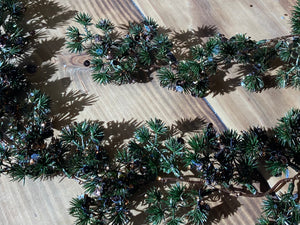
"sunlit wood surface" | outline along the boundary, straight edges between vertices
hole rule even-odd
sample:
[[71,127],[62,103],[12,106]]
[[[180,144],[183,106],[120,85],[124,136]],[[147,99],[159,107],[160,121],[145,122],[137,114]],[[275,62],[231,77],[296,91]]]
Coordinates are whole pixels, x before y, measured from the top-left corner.
[[[144,15],[153,17],[160,23],[175,30],[175,42],[181,45],[182,41],[194,36],[205,37],[212,31],[218,32],[224,34],[229,37],[238,33],[245,33],[253,39],[257,40],[273,38],[289,34],[291,30],[290,23],[291,10],[296,2],[295,0],[281,0],[277,1],[269,0],[242,1],[236,0],[224,1],[220,0],[212,1],[201,1],[193,0],[189,1],[171,0],[158,1],[142,0],[135,0],[136,4]],[[252,93],[239,86],[243,76],[247,74],[239,66],[235,66],[227,72],[219,73],[211,79],[211,92],[206,98],[226,126],[233,129],[242,130],[246,129],[250,126],[261,126],[269,128],[273,127],[277,124],[277,120],[293,107],[300,108],[300,91],[292,88],[282,89],[277,88],[267,83],[265,89],[258,93]],[[267,181],[272,185],[276,183],[279,179],[274,177]],[[267,76],[274,75],[276,68],[271,72],[266,74]]]
[[[200,39],[194,37],[206,37],[217,31],[229,36],[238,33],[246,33],[254,39],[267,38],[288,34],[289,30],[288,16],[294,1],[282,0],[258,0],[248,1],[230,0],[226,1],[218,0],[154,0],[58,0],[54,1],[42,0],[24,0],[27,5],[27,14],[28,24],[23,25],[27,29],[36,29],[41,38],[34,44],[34,49],[24,61],[38,65],[38,73],[29,76],[34,85],[49,94],[52,99],[54,127],[58,129],[76,120],[90,119],[104,121],[107,128],[106,135],[109,139],[109,144],[114,148],[120,147],[123,141],[131,137],[136,127],[146,120],[156,117],[162,119],[169,125],[174,124],[178,131],[177,135],[184,135],[202,128],[206,122],[213,122],[219,130],[224,128],[204,100],[185,95],[161,88],[153,73],[152,82],[117,86],[99,86],[92,81],[89,69],[81,65],[87,56],[83,54],[79,56],[68,53],[64,46],[64,36],[67,26],[75,23],[71,20],[77,11],[86,12],[93,16],[96,22],[98,18],[109,18],[117,25],[126,25],[128,20],[141,20],[143,15],[152,17],[168,29],[178,45],[190,40],[189,44],[197,43]],[[53,181],[37,182],[26,181],[25,187],[20,183],[11,183],[7,177],[0,177],[0,184],[0,224],[72,224],[74,219],[68,215],[69,200],[81,193],[81,187],[75,182],[66,179],[59,183],[59,178]],[[258,94],[248,93],[238,86],[242,75],[234,68],[231,73],[216,78],[213,92],[206,98],[228,128],[246,129],[250,125],[274,126],[277,119],[292,106],[296,107],[300,105],[299,92],[291,89],[281,90],[270,88]],[[227,197],[223,204],[219,201],[212,210],[209,224],[254,224],[260,213],[261,198],[252,199]],[[136,215],[134,225],[142,224],[145,215]]]
[[[215,27],[216,32],[222,33],[229,37],[238,33],[245,33],[253,39],[257,40],[276,37],[289,34],[291,30],[289,20],[291,13],[292,7],[295,1],[281,0],[246,0],[242,1],[236,0],[225,1],[221,0],[207,1],[203,1],[193,0],[189,1],[171,0],[153,1],[149,0],[135,0],[136,4],[146,16],[150,16],[156,19],[159,23],[172,28],[182,35],[181,39],[184,40],[184,36],[189,37],[184,31],[189,30],[201,37],[201,31],[208,31]],[[251,125],[258,125],[268,127],[275,126],[278,118],[282,117],[291,107],[300,107],[299,91],[291,88],[285,89],[268,88],[259,93],[251,93],[239,86],[244,73],[237,67],[231,69],[229,73],[223,74],[218,74],[211,79],[212,93],[206,98],[210,103],[227,127],[241,130],[246,129]]]

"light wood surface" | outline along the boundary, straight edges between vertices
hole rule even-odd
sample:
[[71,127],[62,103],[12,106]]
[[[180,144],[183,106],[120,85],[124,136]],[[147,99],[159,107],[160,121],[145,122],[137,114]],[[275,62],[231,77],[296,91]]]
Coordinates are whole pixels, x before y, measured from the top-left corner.
[[[255,39],[275,37],[289,32],[288,15],[292,5],[295,1],[281,0],[259,0],[248,1],[230,0],[226,1],[218,0],[132,0],[57,0],[53,1],[41,0],[28,1],[27,17],[30,21],[26,28],[38,29],[43,34],[35,45],[35,49],[25,61],[38,63],[38,72],[30,77],[33,85],[42,89],[52,98],[52,109],[54,118],[54,127],[58,129],[76,120],[90,119],[104,121],[107,128],[106,134],[112,147],[120,147],[123,141],[131,137],[136,127],[146,120],[156,117],[161,119],[169,125],[174,124],[180,131],[177,135],[185,135],[193,131],[201,129],[205,122],[213,122],[218,129],[225,129],[222,124],[203,100],[161,88],[154,74],[152,82],[126,85],[122,86],[100,86],[91,81],[90,70],[82,65],[87,56],[83,54],[79,56],[68,53],[64,46],[65,31],[68,25],[74,24],[72,19],[76,11],[86,12],[93,16],[96,22],[98,18],[109,18],[117,25],[124,25],[130,20],[140,20],[143,15],[153,17],[160,24],[171,29],[171,34],[175,35],[178,46],[189,37],[205,37],[209,33],[216,30],[229,36],[238,33],[246,33]],[[71,224],[75,220],[67,214],[70,199],[77,196],[81,191],[81,187],[71,180],[64,180],[59,183],[59,178],[52,181],[38,182],[26,181],[25,187],[21,183],[9,182],[8,178],[1,176],[0,181],[0,190],[3,194],[0,198],[0,224]],[[300,105],[299,92],[291,89],[283,90],[269,89],[257,94],[248,93],[236,85],[230,86],[231,80],[238,84],[239,75],[234,67],[225,78],[220,77],[214,90],[219,91],[221,80],[225,79],[228,86],[223,88],[224,92],[211,94],[206,98],[228,128],[246,129],[250,125],[258,124],[270,127],[276,125],[276,119],[280,117],[292,106],[296,107]],[[221,205],[217,202],[211,213],[216,219],[208,224],[253,224],[260,213],[261,198],[244,198],[226,197],[226,201]],[[136,217],[135,224],[141,224],[145,216],[141,214]]]
[[11,182],[9,177],[1,176],[0,181],[0,192],[2,193],[0,197],[0,225],[23,225],[34,224],[38,225],[69,224],[73,224],[73,218],[68,215],[69,202],[72,198],[82,194],[83,190],[81,188],[75,181],[66,179],[60,182],[61,177],[53,180],[42,181],[36,181],[26,180],[24,186],[22,182]]
[[[177,0],[173,1],[169,0],[156,1],[144,0],[135,0],[136,4],[144,15],[153,17],[162,24],[168,27],[172,27],[176,32],[186,34],[183,30],[188,30],[197,35],[201,34],[200,30],[206,27],[213,28],[218,32],[222,33],[229,37],[237,33],[245,33],[253,39],[256,40],[273,38],[289,34],[291,30],[289,21],[295,0],[281,1],[266,0],[244,1],[235,0],[225,1],[220,0],[210,1],[183,1]],[[244,130],[251,126],[260,126],[268,128],[273,127],[277,124],[279,118],[283,117],[285,113],[293,107],[300,108],[300,91],[292,88],[280,89],[267,84],[265,89],[258,93],[252,93],[245,90],[240,84],[242,78],[245,74],[239,66],[235,66],[225,73],[220,73],[211,79],[211,87],[212,91],[206,98],[207,100],[226,126],[233,129]],[[272,185],[276,183],[279,178],[271,178],[268,182]],[[267,76],[271,76],[277,72],[273,69]]]
[[[197,34],[198,28],[209,27],[214,27],[216,31],[224,34],[229,37],[237,33],[245,33],[253,39],[257,40],[276,37],[289,34],[290,30],[289,17],[291,14],[292,7],[295,1],[253,0],[248,0],[242,1],[236,0],[224,1],[220,0],[208,1],[203,1],[193,0],[189,1],[171,0],[154,1],[148,0],[135,0],[136,4],[146,16],[150,16],[157,20],[159,23],[172,28],[178,32],[188,30]],[[300,107],[299,91],[291,88],[285,89],[268,88],[259,93],[250,93],[240,86],[241,79],[244,74],[238,67],[234,67],[227,74],[217,74],[211,81],[213,92],[206,98],[227,127],[240,130],[246,129],[252,125],[257,125],[269,127],[275,126],[278,118],[282,117],[291,107]]]

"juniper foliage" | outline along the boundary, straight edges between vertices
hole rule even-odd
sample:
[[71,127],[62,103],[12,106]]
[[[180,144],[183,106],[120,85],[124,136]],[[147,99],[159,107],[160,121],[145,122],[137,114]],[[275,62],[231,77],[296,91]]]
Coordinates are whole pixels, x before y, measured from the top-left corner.
[[241,83],[246,89],[253,92],[260,91],[265,88],[265,76],[276,60],[281,60],[281,65],[278,71],[275,80],[278,86],[282,88],[290,86],[300,88],[299,67],[299,39],[298,34],[300,1],[297,1],[293,11],[291,21],[293,31],[291,35],[270,39],[265,39],[257,41],[253,40],[245,34],[238,34],[228,38],[221,34],[210,37],[205,44],[192,46],[187,54],[190,58],[178,61],[172,51],[172,42],[166,34],[159,33],[158,25],[153,19],[148,18],[139,23],[129,22],[125,36],[119,37],[113,24],[108,19],[102,19],[94,26],[103,32],[95,34],[88,28],[92,26],[92,18],[88,14],[80,13],[74,19],[84,28],[82,33],[79,28],[71,26],[67,31],[67,46],[71,52],[78,52],[87,51],[92,59],[93,80],[101,84],[113,83],[118,84],[131,83],[142,75],[144,80],[149,80],[150,72],[157,71],[161,86],[182,92],[188,93],[194,96],[203,97],[209,93],[210,85],[210,78],[220,71],[225,70],[235,64],[246,65],[248,69]]
[[[59,136],[54,136],[51,120],[51,99],[39,90],[31,89],[17,60],[29,43],[29,36],[23,32],[18,24],[25,7],[15,0],[2,0],[0,19],[1,32],[0,91],[0,174],[9,175],[13,180],[44,179],[54,176],[65,176],[79,181],[85,191],[83,195],[72,199],[69,213],[76,218],[76,224],[128,224],[132,217],[130,211],[134,197],[139,192],[147,193],[145,199],[147,206],[147,222],[154,224],[178,224],[188,222],[195,224],[205,224],[208,220],[210,208],[208,198],[214,191],[247,196],[265,195],[257,190],[253,184],[256,178],[257,168],[262,161],[267,161],[265,166],[272,176],[278,176],[285,172],[288,178],[290,166],[299,172],[299,132],[300,110],[293,109],[280,119],[276,127],[268,131],[259,127],[252,127],[240,133],[228,129],[218,134],[211,123],[201,132],[189,138],[185,144],[182,138],[170,135],[170,130],[161,119],[151,119],[137,129],[127,144],[114,155],[108,154],[102,124],[98,121],[86,121],[72,123],[61,130]],[[109,20],[103,19],[94,25],[103,35],[93,35],[90,29],[92,18],[87,14],[80,13],[74,18],[83,27],[83,33],[76,27],[68,28],[69,48],[74,52],[88,51],[93,57],[92,64],[95,72],[104,73],[99,82],[104,83],[115,82],[120,84],[133,81],[132,71],[136,71],[140,66],[145,70],[154,65],[161,65],[169,63],[169,67],[159,69],[159,76],[164,87],[181,86],[185,92],[202,97],[207,91],[209,77],[218,71],[217,65],[222,62],[226,64],[237,63],[253,65],[254,80],[265,72],[272,57],[277,54],[293,68],[298,64],[298,40],[281,40],[275,47],[276,54],[267,40],[257,42],[244,35],[236,35],[228,40],[221,34],[209,39],[203,46],[196,46],[191,49],[192,60],[177,62],[171,52],[172,45],[167,36],[159,33],[158,24],[150,17],[139,23],[130,23],[126,36],[122,39],[114,38],[114,26]],[[259,224],[296,224],[300,222],[298,201],[293,191],[294,179],[291,181],[288,193],[273,197],[268,197],[264,204],[265,215],[259,220]],[[184,175],[183,170],[191,170],[197,180],[197,186],[186,186],[182,183],[192,183]],[[248,81],[243,82],[251,91],[262,86],[261,81]],[[165,182],[172,182],[171,186],[165,189]],[[298,68],[288,70],[293,74]],[[122,74],[122,79],[113,77]]]
[[298,201],[297,203],[298,194],[293,193],[294,189],[294,183],[290,183],[289,188],[287,193],[282,193],[278,196],[272,196],[268,195],[266,200],[263,201],[263,208],[264,216],[261,216],[258,221],[257,225],[261,225],[274,224],[283,225],[288,224],[295,225],[299,224],[300,218],[300,205]]
[[[145,72],[153,66],[166,63],[167,61],[167,53],[172,49],[172,44],[169,40],[168,36],[159,32],[157,23],[152,18],[146,18],[139,23],[133,22],[129,22],[124,37],[120,35],[111,21],[107,19],[101,19],[95,24],[91,23],[92,19],[87,13],[79,13],[74,20],[84,28],[82,33],[79,28],[71,26],[67,30],[67,46],[71,52],[75,53],[85,51],[91,56],[92,60],[93,79],[100,84],[105,84],[112,83],[119,84],[130,83],[138,80],[138,73]],[[95,34],[90,30],[93,24],[98,32]]]

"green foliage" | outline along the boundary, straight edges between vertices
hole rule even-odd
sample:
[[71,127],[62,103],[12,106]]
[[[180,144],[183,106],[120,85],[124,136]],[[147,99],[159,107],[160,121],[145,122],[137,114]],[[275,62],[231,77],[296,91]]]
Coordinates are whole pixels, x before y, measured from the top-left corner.
[[266,131],[261,128],[257,127],[252,127],[248,130],[250,131],[244,131],[241,138],[242,138],[241,145],[241,149],[247,156],[251,156],[254,157],[258,155],[261,156],[266,143],[265,142],[267,138],[267,136]]
[[[208,196],[215,191],[223,191],[232,192],[232,187],[243,187],[255,196],[258,192],[252,183],[260,161],[267,161],[266,166],[271,175],[280,175],[290,167],[299,168],[299,109],[293,109],[284,117],[280,119],[277,127],[269,132],[255,126],[240,134],[229,129],[218,134],[211,123],[202,132],[189,138],[187,146],[177,137],[169,135],[169,129],[162,120],[152,119],[136,130],[132,139],[127,142],[124,148],[108,155],[101,123],[96,121],[75,122],[63,128],[59,137],[54,136],[51,121],[50,98],[38,90],[30,90],[21,67],[16,62],[16,58],[22,55],[30,37],[24,33],[18,24],[24,10],[23,4],[13,0],[1,0],[0,5],[0,42],[1,46],[0,57],[0,174],[8,174],[13,180],[42,179],[59,175],[78,180],[85,190],[85,194],[71,201],[70,214],[75,217],[77,224],[127,224],[130,220],[130,208],[133,195],[155,181],[178,181],[167,189],[154,187],[149,190],[146,197],[148,221],[153,224],[182,224],[186,222],[193,224],[203,224],[207,222],[210,208],[206,201]],[[183,91],[196,96],[203,96],[208,92],[209,78],[217,72],[220,64],[229,66],[233,63],[240,63],[253,66],[251,76],[243,81],[248,89],[254,91],[263,89],[263,76],[268,68],[271,59],[277,54],[285,64],[282,68],[277,79],[282,87],[288,85],[299,86],[298,65],[299,39],[281,40],[275,45],[268,40],[254,41],[245,35],[239,34],[228,39],[223,35],[219,34],[209,39],[205,44],[192,47],[190,53],[192,60],[177,61],[171,51],[172,43],[166,35],[159,33],[158,24],[149,17],[138,23],[130,23],[125,37],[116,37],[113,24],[108,19],[102,19],[94,26],[103,33],[94,35],[89,28],[93,25],[91,16],[80,12],[74,19],[84,28],[68,27],[67,34],[69,51],[77,53],[87,50],[92,57],[93,78],[100,83],[115,83],[120,84],[132,82],[136,74],[168,63],[170,67],[163,67],[157,72],[162,86]],[[268,197],[264,204],[265,216],[259,220],[261,224],[299,224],[299,205],[296,200],[291,183],[287,194],[282,194],[278,198]],[[182,172],[183,166],[192,170],[201,187],[185,186],[178,182],[185,179]],[[293,16],[298,17],[296,7]]]
[[172,70],[163,67],[157,72],[163,87],[174,88],[175,84],[183,89],[184,92],[192,94],[194,96],[202,97],[206,95],[209,89],[209,78],[218,72],[220,64],[225,64],[228,68],[234,63],[239,63],[252,66],[252,71],[243,80],[242,85],[251,91],[259,91],[265,86],[262,78],[268,67],[271,60],[276,56],[276,52],[272,47],[268,46],[268,42],[264,40],[257,42],[252,40],[244,34],[238,34],[228,39],[223,34],[217,34],[216,36],[212,37],[202,46],[198,45],[194,46],[190,49],[190,54],[193,60],[184,60],[174,64]]
[[257,42],[252,40],[244,34],[238,34],[228,39],[223,34],[218,34],[210,39],[202,46],[198,45],[191,47],[190,54],[193,60],[184,60],[177,63],[173,66],[172,73],[167,72],[171,70],[163,69],[159,69],[159,77],[161,81],[161,85],[165,87],[174,87],[174,84],[181,87],[185,92],[197,96],[202,97],[206,95],[209,89],[209,78],[218,72],[218,66],[224,64],[229,67],[234,63],[239,63],[252,66],[252,71],[243,80],[242,85],[251,91],[259,91],[264,87],[264,83],[262,77],[266,71],[271,61],[276,55],[276,51],[271,47],[270,47],[268,42],[264,40]]
[[80,13],[76,15],[75,20],[78,23],[84,26],[84,27],[92,25],[91,20],[92,22],[92,17],[89,15],[85,13]]
[[293,193],[293,189],[294,183],[290,183],[289,189],[288,193],[282,194],[278,196],[267,196],[267,199],[263,201],[263,208],[265,216],[264,218],[263,216],[259,219],[257,224],[261,225],[266,224],[275,224],[282,225],[289,224],[294,225],[299,224],[300,220],[300,206],[298,202],[297,204],[297,195]]
[[299,88],[300,86],[300,75],[299,58],[300,42],[299,37],[295,37],[291,40],[285,40],[279,41],[277,45],[276,46],[280,59],[285,63],[279,71],[278,69],[276,80],[279,87],[284,88],[289,86],[290,85],[295,88]]
[[300,137],[300,110],[298,109],[291,109],[291,110],[287,112],[285,116],[280,119],[278,124],[276,128],[276,134],[278,138],[282,145],[283,146],[287,148],[291,151],[296,153],[300,153],[300,141],[299,143]]
[[162,200],[162,194],[158,189],[154,188],[150,190],[147,193],[146,203],[150,205],[158,205]]
[[257,74],[253,73],[249,73],[251,74],[246,75],[243,80],[241,85],[243,86],[248,90],[254,92],[258,90],[260,90],[264,87],[264,83],[261,76]]
[[[153,189],[148,191],[146,201],[149,205],[147,212],[148,216],[147,219],[150,224],[156,224],[156,225],[164,223],[165,224],[183,224],[185,220],[194,224],[205,224],[210,208],[204,201],[201,193],[204,193],[205,189],[199,189],[198,192],[192,191],[187,189],[187,187],[177,183],[172,185],[169,190],[165,191],[164,194],[158,189]],[[186,210],[186,208],[192,208],[191,211]]]
[[291,22],[292,24],[292,33],[295,34],[300,34],[300,1],[298,0],[297,1],[295,7],[294,5],[294,10],[292,12]]
[[0,36],[0,63],[8,63],[13,57],[18,56],[22,54],[25,47],[28,42],[28,36],[23,32],[22,28],[19,24],[25,10],[23,3],[16,0],[1,0],[0,5],[0,31],[1,29]]
[[189,218],[189,222],[190,220],[193,224],[200,225],[204,225],[206,223],[208,216],[207,217],[208,213],[208,210],[202,209],[198,206],[195,207],[195,208],[188,213]]
[[101,125],[99,123],[95,122],[88,121],[84,121],[79,123],[75,123],[71,126],[68,126],[62,129],[61,139],[63,140],[63,143],[68,144],[75,145],[79,151],[90,150],[91,150],[92,146],[95,148],[100,145],[101,142],[103,138],[103,129]]
[[156,118],[153,120],[154,119],[150,119],[147,123],[149,127],[156,135],[161,134],[159,135],[164,134],[168,131],[168,128],[167,128],[162,120]]
[[145,27],[146,31],[150,33],[152,31],[156,32],[159,26],[155,20],[149,17],[143,19],[143,23]]
[[12,120],[23,120],[15,117],[19,114],[22,115],[22,111],[24,108],[24,100],[27,96],[28,86],[22,67],[17,64],[23,54],[23,57],[30,38],[22,29],[19,21],[22,19],[25,8],[21,2],[14,0],[1,0],[0,3],[0,105],[1,105],[0,109],[1,121],[4,127],[8,127],[7,121]]
[[296,88],[300,88],[299,52],[299,40],[297,30],[299,26],[299,2],[298,0],[291,17],[294,37],[289,36],[270,39],[265,39],[257,41],[253,40],[245,34],[237,34],[227,39],[222,33],[209,38],[204,44],[192,46],[188,54],[192,58],[178,61],[172,52],[172,42],[167,35],[159,33],[158,25],[152,18],[146,18],[139,23],[130,21],[124,37],[116,37],[119,33],[114,32],[114,25],[108,19],[101,19],[95,26],[102,31],[102,34],[92,34],[88,27],[92,26],[92,19],[88,14],[80,13],[75,17],[75,21],[83,26],[84,32],[80,32],[78,28],[70,26],[67,30],[67,46],[71,52],[81,52],[86,50],[92,58],[93,79],[100,84],[107,84],[111,83],[120,84],[135,82],[138,78],[142,81],[149,80],[149,72],[158,67],[157,73],[161,86],[198,97],[203,97],[209,93],[210,86],[209,82],[211,77],[220,71],[224,72],[234,64],[243,64],[247,69],[247,73],[240,84],[252,92],[262,91],[265,86],[265,74],[276,59],[282,60],[283,64],[279,70],[275,80],[279,87],[286,87],[290,85]]
[[153,206],[149,206],[148,210],[147,208],[147,212],[149,215],[147,218],[147,219],[151,224],[156,225],[161,224],[161,223],[164,219],[164,212],[162,208],[160,206],[156,205],[151,205]]
[[[86,161],[79,165],[88,171],[82,172],[78,169],[75,174],[81,178],[86,191],[96,203],[99,196],[107,200],[105,207],[97,205],[99,211],[104,212],[101,221],[110,221],[116,224],[126,223],[130,215],[126,206],[131,196],[140,186],[154,180],[159,175],[172,174],[178,177],[182,176],[180,170],[182,161],[193,171],[196,176],[205,181],[205,186],[197,192],[190,190],[178,183],[165,192],[152,187],[147,194],[146,202],[149,206],[146,210],[148,214],[148,222],[154,224],[180,224],[186,220],[196,224],[205,224],[210,207],[204,201],[204,196],[208,195],[213,191],[212,187],[219,187],[227,188],[231,185],[243,186],[255,196],[258,192],[252,183],[259,160],[273,161],[276,150],[272,148],[269,134],[261,128],[253,127],[239,135],[236,131],[228,130],[218,135],[210,123],[202,134],[195,135],[188,140],[189,147],[186,147],[174,137],[167,138],[168,129],[160,119],[152,119],[135,131],[134,136],[123,150],[118,151],[112,165],[109,160],[105,167],[99,170],[97,166],[87,168],[83,165],[91,165]],[[272,174],[278,173],[277,168],[273,168],[267,163],[268,168]],[[184,217],[177,217],[183,212],[185,207],[190,209]],[[280,152],[275,154],[284,154]]]
[[295,164],[291,166],[297,170],[299,169],[299,159],[300,155],[299,142],[299,129],[300,113],[299,109],[292,109],[287,112],[285,116],[280,119],[277,125],[274,130],[275,131],[276,139],[273,143],[270,149],[278,149],[277,151],[269,150],[270,160],[268,164],[273,175],[279,175],[286,170],[290,161]]
[[[79,28],[71,26],[67,29],[67,46],[70,52],[79,53],[86,50],[92,58],[92,66],[93,74],[92,76],[95,81],[101,84],[106,84],[111,83],[118,84],[131,83],[138,77],[140,73],[150,69],[153,65],[164,64],[169,61],[167,54],[173,46],[167,36],[158,32],[158,25],[154,20],[149,18],[145,19],[139,23],[133,22],[129,22],[129,26],[124,37],[121,37],[114,32],[114,25],[107,19],[102,19],[94,26],[102,31],[102,33],[93,34],[89,29],[93,24],[91,17],[84,13],[80,13],[75,17],[75,21],[83,27],[84,32],[80,32]],[[148,74],[147,80],[151,74]]]
[[[213,185],[217,184],[221,185],[226,184],[231,184],[236,182],[242,184],[242,185],[251,184],[253,175],[257,166],[257,161],[259,157],[257,153],[257,142],[252,140],[257,140],[257,137],[250,139],[251,135],[246,132],[240,137],[235,131],[225,131],[218,136],[211,125],[206,129],[203,135],[196,135],[189,140],[190,150],[184,157],[185,165],[195,171],[198,176],[205,180],[208,185]],[[234,175],[238,173],[238,176]]]
[[75,53],[81,53],[84,49],[82,35],[80,33],[78,28],[76,27],[71,26],[69,27],[68,27],[66,35],[68,38],[72,40],[73,41],[67,42],[67,48],[68,48],[70,52]]
[[267,170],[269,170],[272,176],[280,176],[284,171],[285,173],[288,167],[288,165],[287,163],[283,163],[285,162],[279,158],[278,158],[274,157],[276,158],[270,158],[273,160],[267,161],[266,160],[266,164]]
[[[104,33],[108,33],[113,31],[114,29],[114,25],[110,20],[106,19],[100,19],[96,25],[95,24],[96,28],[101,29]],[[89,25],[91,25],[90,23]]]
[[73,198],[71,202],[71,207],[69,210],[70,215],[71,215],[77,218],[75,222],[76,224],[77,225],[100,224],[105,224],[104,221],[105,218],[102,219],[102,212],[94,210],[92,206],[96,205],[95,204],[95,203],[92,198],[91,199],[88,195],[84,195],[77,198]]
[[179,162],[180,158],[184,152],[184,147],[182,144],[178,143],[176,138],[166,139],[168,129],[163,122],[159,119],[154,118],[146,122],[147,126],[143,126],[137,129],[134,134],[134,139],[131,140],[128,145],[128,148],[119,153],[117,160],[118,162],[122,162],[122,159],[126,159],[126,163],[129,163],[129,167],[134,170],[138,169],[139,173],[140,173],[146,176],[150,179],[155,179],[160,171],[169,174],[173,174],[178,177],[180,176],[179,166]]
[[[210,207],[204,200],[206,196],[219,189],[215,187],[227,188],[232,185],[243,186],[255,196],[258,192],[252,183],[259,160],[265,160],[272,175],[278,175],[289,165],[289,161],[284,161],[282,157],[287,157],[297,164],[292,155],[288,154],[274,143],[280,144],[285,142],[274,141],[277,137],[261,128],[253,127],[239,135],[236,131],[228,130],[218,134],[211,123],[200,133],[188,139],[188,146],[174,137],[168,137],[168,129],[161,119],[151,119],[134,132],[134,136],[123,149],[110,159],[103,146],[103,129],[99,122],[87,121],[72,124],[62,129],[60,138],[53,138],[49,144],[44,141],[47,135],[40,137],[43,133],[47,126],[39,126],[41,130],[28,130],[24,132],[14,132],[10,128],[9,140],[13,140],[14,144],[8,145],[4,139],[1,143],[0,159],[1,165],[1,172],[9,174],[14,180],[23,180],[27,177],[34,179],[47,177],[62,174],[80,181],[86,193],[81,197],[73,199],[71,203],[70,214],[76,217],[76,224],[126,224],[130,219],[128,204],[131,198],[141,187],[162,176],[169,174],[181,178],[182,163],[203,181],[201,188],[197,190],[188,188],[180,183],[171,186],[167,191],[151,188],[147,194],[146,203],[150,206],[145,210],[148,214],[147,221],[152,224],[180,224],[186,221],[195,224],[206,224]],[[39,113],[33,115],[33,121],[46,121],[49,113],[49,98],[37,91],[32,91],[28,98],[29,103],[27,107]],[[279,170],[281,165],[277,164],[283,161],[285,162],[284,169]]]
[[51,102],[48,96],[38,90],[30,90],[22,66],[20,59],[25,58],[31,35],[24,32],[20,24],[25,9],[23,3],[13,0],[0,0],[0,63],[0,101],[1,105],[0,109],[1,139],[2,152],[0,158],[0,173],[4,173],[10,175],[13,180],[25,180],[25,176],[35,179],[41,178],[41,179],[61,173],[63,162],[63,155],[65,150],[59,141],[53,137],[53,133],[50,116],[50,106]]

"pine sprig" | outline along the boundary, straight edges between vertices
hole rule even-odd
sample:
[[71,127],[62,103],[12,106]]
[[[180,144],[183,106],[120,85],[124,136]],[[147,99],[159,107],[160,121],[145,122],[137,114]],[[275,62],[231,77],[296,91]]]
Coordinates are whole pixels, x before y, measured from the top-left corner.
[[300,131],[300,110],[298,109],[291,109],[291,110],[287,112],[285,116],[280,119],[278,124],[276,128],[276,135],[278,136],[279,140],[283,146],[290,148],[291,150],[292,151],[296,152],[296,153],[300,151],[300,145],[299,141]]
[[152,205],[159,205],[157,204],[161,203],[162,199],[162,193],[156,188],[154,188],[150,190],[147,193],[147,198],[145,200],[147,204]]
[[169,89],[174,89],[176,85],[176,83],[178,79],[176,75],[171,69],[171,68],[162,67],[162,68],[158,70],[158,77],[160,81],[160,85],[163,87],[167,87]]
[[292,24],[292,33],[295,34],[300,34],[300,1],[298,0],[297,1],[295,7],[294,5],[294,10],[292,12],[291,22]]
[[[229,38],[224,35],[219,33],[209,39],[201,45],[192,46],[188,54],[193,60],[184,59],[178,62],[172,51],[173,44],[167,35],[159,33],[158,24],[151,18],[145,18],[140,23],[130,22],[125,36],[116,38],[113,34],[114,26],[108,19],[102,19],[94,25],[105,33],[103,35],[97,34],[93,34],[86,28],[91,25],[92,18],[88,15],[84,13],[80,13],[74,18],[78,23],[84,27],[85,34],[79,33],[79,28],[69,27],[67,37],[71,40],[66,43],[71,52],[80,52],[87,50],[93,59],[92,67],[94,80],[100,84],[105,84],[114,83],[118,85],[135,82],[138,75],[141,71],[152,71],[158,67],[158,75],[161,86],[173,89],[179,92],[184,92],[196,97],[203,97],[209,93],[210,86],[209,82],[211,77],[219,71],[225,70],[235,64],[242,64],[252,69],[242,78],[241,86],[252,92],[262,91],[265,87],[265,75],[274,60],[279,58],[283,61],[283,65],[275,79],[279,87],[286,87],[290,85],[296,88],[300,88],[300,70],[298,65],[299,59],[299,38],[297,38],[297,26],[299,14],[299,2],[298,0],[291,17],[293,31],[296,36],[291,35],[270,39],[264,39],[257,41],[253,40],[245,34],[237,34]],[[149,73],[141,81],[149,80]],[[166,64],[172,65],[167,69]]]
[[103,32],[108,33],[113,31],[114,29],[114,24],[108,19],[101,19],[96,23],[95,27],[96,25],[96,28],[101,29]]
[[267,196],[267,199],[263,201],[263,206],[265,217],[262,216],[259,220],[257,224],[261,225],[266,224],[282,224],[280,225],[289,224],[298,224],[300,220],[300,215],[299,211],[300,207],[296,200],[297,199],[297,195],[293,194],[293,189],[294,183],[289,184],[289,192],[285,193],[286,194],[281,194],[277,197],[278,196]]
[[82,34],[79,28],[70,26],[67,30],[67,47],[70,52],[79,53],[85,50],[91,55],[92,61],[93,77],[95,81],[101,84],[107,84],[112,83],[119,84],[130,83],[134,82],[139,72],[149,70],[154,66],[167,63],[171,60],[167,57],[172,47],[172,43],[168,38],[168,36],[158,33],[158,24],[152,19],[148,18],[138,23],[130,21],[127,33],[125,37],[119,37],[118,33],[114,33],[114,26],[110,20],[106,19],[100,19],[98,23],[95,24],[95,27],[101,30],[103,34],[99,33],[94,34],[87,28],[92,25],[92,19],[88,14],[80,13],[75,17],[75,19],[79,25],[83,26],[84,31]]
[[[198,196],[197,192],[190,191],[184,186],[177,183],[169,188],[162,197],[161,193],[157,189],[153,189],[148,191],[146,201],[149,205],[147,212],[148,216],[147,219],[149,223],[154,224],[162,224],[162,222],[166,224],[182,224],[185,219],[196,224],[205,224],[210,208],[203,200],[202,195]],[[187,207],[191,207],[194,209],[191,211],[185,210]],[[204,188],[202,191],[204,192]]]
[[164,219],[164,213],[163,209],[160,206],[154,205],[152,206],[151,206],[147,209],[147,213],[149,214],[147,218],[148,222],[154,225],[158,225],[161,224],[161,223]]
[[92,22],[92,18],[89,14],[85,13],[80,13],[76,15],[74,19],[75,19],[76,22],[86,27],[87,26],[88,26],[92,25],[91,20]]

